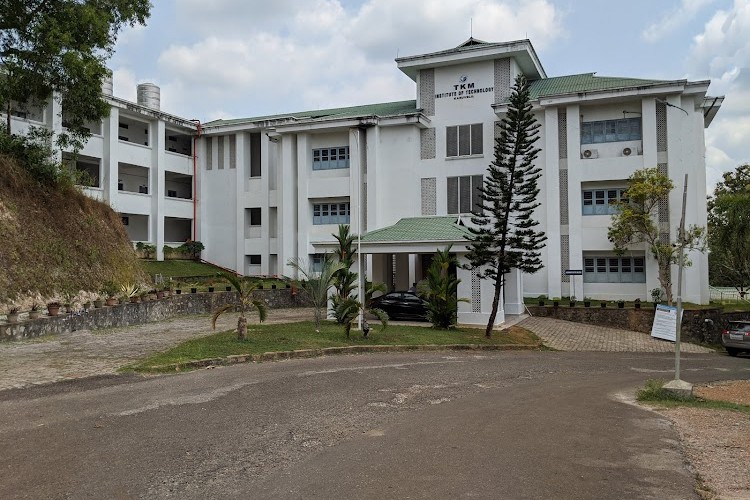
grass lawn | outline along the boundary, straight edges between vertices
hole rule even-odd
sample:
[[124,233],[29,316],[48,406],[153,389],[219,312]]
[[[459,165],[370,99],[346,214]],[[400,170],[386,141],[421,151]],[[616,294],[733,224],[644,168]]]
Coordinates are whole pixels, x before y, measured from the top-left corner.
[[300,323],[265,325],[248,325],[248,338],[244,341],[239,341],[235,332],[229,331],[187,341],[167,351],[153,355],[126,367],[124,370],[147,371],[158,371],[155,367],[181,362],[234,355],[321,348],[366,345],[481,344],[506,345],[537,345],[540,339],[528,330],[514,326],[500,332],[494,332],[491,339],[486,339],[482,329],[458,329],[449,331],[435,330],[426,327],[390,325],[383,331],[376,327],[371,330],[368,338],[363,338],[360,332],[352,331],[351,338],[346,339],[342,326],[326,321],[321,327],[321,332],[316,334],[313,322],[298,322]]
[[141,260],[144,269],[149,275],[161,274],[166,278],[170,277],[174,278],[187,277],[214,277],[223,270],[214,266],[200,262],[188,260],[167,260],[163,261]]
[[639,402],[647,403],[665,407],[687,407],[711,409],[724,409],[733,410],[745,413],[750,413],[750,406],[731,402],[705,399],[695,396],[683,397],[670,392],[663,388],[665,381],[651,379],[646,382],[645,388],[638,391],[636,397]]

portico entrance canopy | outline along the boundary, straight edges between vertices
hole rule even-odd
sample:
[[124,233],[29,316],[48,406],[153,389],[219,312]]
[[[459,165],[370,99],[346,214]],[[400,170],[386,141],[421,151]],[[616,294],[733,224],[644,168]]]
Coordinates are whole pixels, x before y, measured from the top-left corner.
[[[458,322],[464,324],[486,324],[489,317],[494,288],[490,280],[479,280],[479,269],[468,269],[467,255],[470,232],[467,225],[471,221],[465,216],[429,216],[404,218],[390,226],[370,231],[362,235],[360,241],[360,254],[367,259],[366,272],[368,280],[386,283],[391,290],[406,290],[415,282],[421,281],[429,258],[438,250],[450,246],[458,261],[457,276],[459,280],[458,296],[469,299],[470,303],[458,303]],[[504,323],[504,313],[519,314],[523,309],[523,303],[520,273],[514,271],[507,277],[505,291],[496,320],[497,325]],[[317,252],[332,248],[335,243],[312,243]]]

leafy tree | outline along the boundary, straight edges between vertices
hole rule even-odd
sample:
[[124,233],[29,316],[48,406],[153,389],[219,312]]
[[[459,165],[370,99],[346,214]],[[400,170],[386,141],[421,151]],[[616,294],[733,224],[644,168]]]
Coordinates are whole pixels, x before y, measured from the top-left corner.
[[329,291],[334,285],[336,273],[343,268],[343,264],[334,260],[327,255],[323,262],[321,270],[317,271],[302,259],[289,259],[288,264],[296,269],[303,279],[295,281],[302,293],[307,296],[314,308],[314,316],[316,327],[316,332],[320,333],[320,324],[324,314],[328,309]]
[[[671,266],[679,261],[679,241],[672,242],[663,238],[657,222],[659,201],[667,197],[674,186],[672,180],[654,168],[638,169],[629,179],[629,186],[626,192],[627,200],[618,204],[619,212],[613,215],[608,233],[608,240],[613,243],[616,253],[623,254],[629,245],[644,243],[657,262],[659,283],[665,294],[667,302],[671,305],[673,300],[671,270]],[[704,250],[705,228],[692,225],[685,229],[684,246],[686,250]],[[690,265],[689,259],[685,256],[686,265]]]
[[254,299],[253,292],[258,288],[258,281],[241,281],[238,277],[228,274],[219,274],[233,286],[238,295],[236,301],[228,303],[218,308],[213,312],[212,319],[212,328],[215,329],[218,318],[224,313],[238,309],[240,314],[237,325],[238,340],[245,340],[247,333],[247,320],[245,313],[254,309],[258,311],[260,322],[264,322],[267,317],[267,308],[265,303],[261,300]]
[[460,282],[451,272],[451,268],[456,268],[457,262],[455,256],[450,253],[451,245],[444,249],[437,251],[427,271],[426,278],[418,284],[419,294],[428,301],[428,318],[435,328],[448,329],[455,325],[457,321],[457,308],[458,302],[467,302],[469,300],[457,297],[457,289]]
[[64,110],[67,132],[58,136],[58,146],[81,148],[91,133],[85,129],[86,120],[97,121],[108,114],[109,107],[101,96],[101,82],[109,73],[105,63],[113,53],[118,34],[126,26],[144,25],[150,13],[150,0],[5,0],[0,3],[0,107],[7,112],[6,133],[11,134],[10,111],[16,106],[41,104],[54,94]]
[[494,161],[489,165],[480,194],[481,202],[472,216],[472,223],[477,227],[468,227],[471,233],[468,257],[472,268],[484,267],[479,278],[494,280],[494,292],[492,308],[485,334],[490,337],[497,314],[500,296],[505,284],[505,277],[513,268],[528,273],[534,273],[543,268],[540,251],[544,246],[546,239],[545,233],[535,229],[540,223],[532,217],[534,210],[539,206],[537,181],[541,176],[541,169],[534,164],[540,150],[534,146],[538,139],[540,125],[532,114],[528,82],[523,75],[518,75],[513,86],[506,115],[499,124],[500,134],[495,140]]
[[709,228],[708,240],[710,249],[709,258],[709,272],[710,282],[715,285],[735,287],[744,299],[750,284],[750,207],[750,164],[739,165],[733,172],[723,173],[724,181],[717,184],[713,197],[709,198],[709,212],[708,216]]

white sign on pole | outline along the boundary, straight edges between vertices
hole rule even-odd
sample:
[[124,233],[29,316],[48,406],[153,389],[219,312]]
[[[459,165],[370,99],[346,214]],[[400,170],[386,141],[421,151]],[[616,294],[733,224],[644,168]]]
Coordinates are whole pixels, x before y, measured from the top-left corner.
[[676,307],[658,304],[657,307],[652,327],[651,336],[657,338],[672,341],[676,341],[677,311]]

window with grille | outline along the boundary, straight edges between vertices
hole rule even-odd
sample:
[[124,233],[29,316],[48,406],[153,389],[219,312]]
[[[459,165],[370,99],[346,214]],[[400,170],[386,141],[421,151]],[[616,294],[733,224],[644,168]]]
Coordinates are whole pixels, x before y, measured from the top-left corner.
[[342,146],[340,147],[325,148],[317,149],[313,149],[313,170],[343,169],[351,167],[350,166],[349,146]]
[[581,144],[590,144],[627,141],[638,140],[642,140],[641,122],[641,118],[627,118],[623,119],[595,121],[589,122],[583,122],[581,125]]
[[614,256],[608,256],[588,255],[584,257],[584,282],[593,283],[646,283],[645,266],[645,257],[640,257],[624,256],[620,257]]
[[628,201],[625,188],[613,188],[609,189],[582,190],[582,215],[610,215],[619,213],[618,203],[628,203]]
[[476,124],[452,126],[446,127],[446,157],[454,157],[475,155],[479,155],[483,154],[483,123]]
[[338,224],[350,224],[350,202],[337,202],[335,203],[317,203],[313,205],[313,225]]
[[483,175],[471,176],[447,177],[447,214],[469,213],[479,210],[481,201],[479,189],[483,184]]

